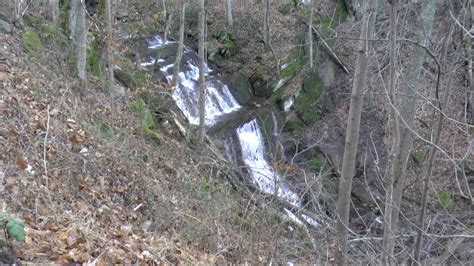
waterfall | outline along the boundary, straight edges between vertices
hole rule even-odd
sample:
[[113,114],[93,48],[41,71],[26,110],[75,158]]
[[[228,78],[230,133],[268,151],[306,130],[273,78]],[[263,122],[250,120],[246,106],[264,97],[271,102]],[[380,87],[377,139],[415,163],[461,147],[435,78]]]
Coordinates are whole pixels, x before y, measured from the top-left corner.
[[[180,72],[178,75],[178,80],[177,87],[173,90],[172,97],[175,101],[177,105],[182,111],[190,123],[197,125],[199,124],[199,107],[198,103],[199,97],[199,69],[197,59],[194,51],[186,48],[180,68]],[[218,79],[210,74],[212,71],[206,63],[205,67],[206,83],[205,116],[205,124],[209,127],[215,124],[222,115],[231,113],[240,109],[241,107],[235,98],[231,93],[228,87]],[[162,45],[175,44],[175,42],[167,41],[165,43],[159,35],[149,41],[148,49],[160,49]],[[174,64],[168,64],[170,65],[160,66],[160,70],[164,75],[170,84],[173,73]],[[155,58],[149,58],[147,62],[140,63],[143,68],[154,64]],[[163,63],[165,60],[159,58],[158,63]]]
[[[292,190],[284,180],[265,158],[265,142],[256,118],[249,121],[237,127],[235,131],[241,150],[242,159],[255,185],[263,192],[276,195],[296,207],[300,207],[300,199],[297,193]],[[196,52],[186,47],[181,64],[177,87],[173,90],[172,97],[191,124],[199,125],[199,108],[198,104],[199,94],[199,70]],[[223,115],[235,112],[242,108],[232,94],[228,86],[223,83],[218,77],[212,75],[212,70],[206,65],[206,98],[205,102],[206,118],[205,123],[207,127],[213,126]],[[170,84],[172,78],[174,63],[164,64],[171,61],[167,59],[157,59],[159,70]],[[164,41],[159,35],[148,41],[148,48],[153,51],[172,45],[176,45],[176,42]],[[236,162],[235,154],[236,148],[226,146],[226,154]],[[144,68],[154,64],[156,58],[150,57],[140,64]],[[298,223],[302,223],[290,210],[284,209],[291,219]],[[320,224],[305,215],[301,216],[309,223],[315,226]],[[271,113],[275,130],[279,129],[275,114]],[[224,141],[228,145],[232,145],[233,141],[229,138]],[[273,132],[275,138],[279,132]]]
[[284,199],[291,204],[297,206],[299,203],[299,197],[295,192],[291,191],[278,174],[269,164],[265,158],[265,147],[263,138],[256,119],[255,118],[241,126],[237,129],[237,133],[242,150],[242,156],[245,164],[248,166],[250,174],[255,184],[263,191],[270,194],[275,194]]

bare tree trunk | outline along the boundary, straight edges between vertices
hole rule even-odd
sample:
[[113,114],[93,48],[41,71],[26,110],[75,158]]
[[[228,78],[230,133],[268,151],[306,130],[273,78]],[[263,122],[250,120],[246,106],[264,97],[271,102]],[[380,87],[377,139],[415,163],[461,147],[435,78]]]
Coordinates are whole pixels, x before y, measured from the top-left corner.
[[313,40],[312,27],[313,21],[314,5],[313,0],[310,0],[310,13],[308,29],[308,39],[309,51],[310,67],[312,72],[313,70],[313,65],[314,67],[313,58]]
[[108,64],[107,73],[107,78],[110,92],[114,92],[114,76],[113,72],[114,68],[113,59],[113,41],[112,22],[113,16],[112,18],[111,1],[113,0],[106,0],[105,2],[106,24],[106,48],[107,66]]
[[233,31],[233,25],[232,8],[232,0],[226,0],[226,7],[227,19],[227,23],[229,30]]
[[168,14],[167,13],[166,0],[162,0],[163,14],[166,20]]
[[371,43],[368,39],[372,39],[374,33],[374,29],[376,14],[377,0],[367,0],[365,6],[365,10],[358,48],[358,55],[354,79],[352,89],[348,122],[347,126],[340,184],[337,205],[337,213],[338,217],[336,226],[338,245],[342,255],[337,258],[338,265],[346,265],[347,236],[349,220],[350,203],[350,199],[352,187],[352,180],[355,173],[355,169],[358,141],[359,143],[359,132],[361,115],[367,78],[368,66],[368,56]]
[[390,103],[393,103],[395,98],[396,82],[396,50],[397,28],[397,12],[398,0],[389,0],[390,6],[390,30],[391,34],[390,39],[390,72],[389,97],[386,106],[389,130],[392,129],[392,132],[388,132],[389,137],[393,131],[397,126],[395,126],[396,121],[396,117],[392,110]]
[[204,139],[205,131],[205,101],[206,95],[205,72],[204,50],[205,28],[205,7],[204,0],[199,0],[199,35],[198,39],[199,61],[199,117],[199,143],[203,143]]
[[74,14],[75,20],[75,28],[74,26],[75,34],[76,48],[77,66],[77,70],[79,78],[83,81],[86,79],[86,75],[85,68],[86,63],[87,43],[86,45],[87,39],[86,30],[85,7],[82,2],[84,0],[74,0],[74,8],[72,8]]
[[264,15],[263,20],[263,39],[265,43],[270,44],[270,37],[269,18],[269,1],[271,0],[263,0]]
[[[414,115],[416,108],[416,97],[423,63],[426,56],[426,51],[422,48],[416,45],[412,58],[413,60],[408,69],[407,88],[400,94],[405,96],[400,100],[401,105],[399,108],[401,116],[396,118],[398,120],[395,124],[398,128],[395,129],[396,135],[396,140],[392,147],[391,155],[393,159],[391,160],[389,172],[389,185],[388,185],[385,205],[384,220],[383,253],[382,259],[384,264],[390,264],[393,257],[393,252],[395,245],[395,238],[398,228],[398,221],[402,194],[403,190],[408,157],[413,141],[410,128],[413,128]],[[436,9],[437,0],[423,0],[422,6],[423,8],[421,15],[421,25],[424,30],[422,39],[420,45],[425,46],[432,30],[434,16]],[[397,111],[392,110],[394,114]]]
[[51,20],[53,25],[56,26],[58,25],[59,11],[59,0],[49,0],[49,3],[51,15]]
[[180,66],[182,58],[184,45],[184,34],[185,14],[186,2],[182,0],[182,6],[180,23],[179,32],[179,41],[177,53],[174,65],[174,70],[172,80],[172,86],[176,88],[178,76],[180,70]]
[[[439,110],[436,117],[436,123],[433,129],[432,140],[433,144],[430,148],[428,159],[428,163],[425,169],[424,173],[422,195],[422,199],[420,205],[420,213],[418,219],[417,235],[415,244],[413,260],[415,263],[419,263],[424,231],[424,226],[426,211],[428,195],[429,195],[429,185],[431,181],[431,178],[437,149],[435,148],[439,143],[440,138],[444,120],[443,112],[443,108],[446,108],[449,100],[449,96],[451,92],[451,87],[453,80],[455,76],[455,71],[451,71],[449,75],[448,82],[443,98],[442,102],[438,101],[438,106]],[[452,31],[450,27],[448,36],[445,45],[444,49],[446,50],[444,52],[446,55],[448,51],[448,47],[451,42]],[[456,69],[456,59],[452,65],[448,70]]]
[[[173,12],[169,12],[168,17],[165,28],[164,35],[164,41],[167,41],[168,39],[168,33],[169,33],[172,21],[174,12],[176,12],[177,8],[177,5],[178,1],[175,1],[173,9]],[[163,0],[164,9],[166,9],[166,5],[165,0]],[[166,13],[167,11],[165,10],[164,12]],[[165,16],[166,18],[166,15]]]
[[[472,69],[473,69],[472,50],[472,46],[473,38],[466,37],[466,50],[468,65],[468,73],[467,73],[469,84],[469,88],[467,94],[467,112],[468,112],[467,116],[469,124],[474,124],[474,87]],[[474,0],[468,0],[470,3],[470,14],[471,12],[470,20],[468,20],[469,25],[466,25],[466,29],[470,27],[470,34],[474,34]]]

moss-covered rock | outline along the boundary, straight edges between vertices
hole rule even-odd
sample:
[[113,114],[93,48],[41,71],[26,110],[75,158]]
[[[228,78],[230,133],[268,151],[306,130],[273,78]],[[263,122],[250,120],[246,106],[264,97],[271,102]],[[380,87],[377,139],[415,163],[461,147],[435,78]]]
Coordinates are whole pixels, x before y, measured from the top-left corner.
[[23,46],[26,52],[33,56],[38,56],[42,53],[43,47],[41,41],[38,34],[37,33],[30,30],[31,29],[26,29],[22,34],[22,36]]
[[126,87],[129,88],[134,89],[137,85],[137,83],[133,76],[127,72],[121,69],[115,69],[114,71],[114,75],[116,79]]
[[61,28],[55,26],[47,20],[33,16],[33,15],[28,14],[24,16],[24,20],[26,24],[37,31],[42,39],[47,42],[54,42],[62,46],[66,46],[68,43],[68,39]]
[[248,103],[251,99],[252,98],[251,85],[248,79],[245,75],[240,72],[236,72],[231,76],[230,83],[232,88],[238,93],[240,97],[238,97],[240,101],[244,103]]
[[321,99],[322,86],[321,81],[319,76],[316,72],[312,72],[307,76],[303,82],[303,88],[300,96],[296,98],[295,104],[295,108],[299,118],[307,125],[312,123],[320,118],[323,110],[321,106]]
[[270,84],[272,80],[272,76],[270,72],[266,67],[262,65],[254,72],[250,78],[251,85],[252,85],[254,95],[258,97],[262,97],[266,98],[272,95],[273,91],[272,85],[271,87]]

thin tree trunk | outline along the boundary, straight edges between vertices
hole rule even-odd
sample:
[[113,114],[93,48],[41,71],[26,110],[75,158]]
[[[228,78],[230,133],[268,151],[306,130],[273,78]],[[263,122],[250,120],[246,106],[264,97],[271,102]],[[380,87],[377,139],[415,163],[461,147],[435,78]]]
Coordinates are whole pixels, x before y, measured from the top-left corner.
[[[389,184],[387,190],[384,216],[383,257],[382,255],[383,264],[390,264],[393,257],[393,253],[395,245],[395,238],[398,228],[398,223],[401,199],[403,190],[408,157],[413,141],[410,128],[413,128],[414,115],[416,108],[416,97],[423,63],[426,56],[426,52],[423,48],[416,46],[411,60],[413,60],[408,69],[407,87],[401,95],[404,95],[400,102],[402,103],[399,108],[402,118],[397,117],[398,123],[394,124],[399,127],[395,129],[396,135],[396,139],[393,145],[391,155],[393,159],[389,166]],[[436,6],[438,0],[423,0],[422,5],[421,23],[424,30],[422,39],[420,45],[426,45],[428,39],[431,34]],[[395,113],[397,111],[391,110]]]
[[[469,86],[467,94],[467,112],[468,112],[467,116],[469,124],[474,124],[474,87],[472,70],[473,70],[472,50],[472,46],[473,38],[466,37],[466,50],[468,65],[468,70],[467,77],[468,75]],[[468,0],[470,5],[470,14],[471,12],[470,18],[468,21],[469,25],[466,25],[466,29],[470,27],[470,34],[474,34],[474,0]]]
[[163,14],[166,20],[168,14],[167,13],[166,0],[162,0]]
[[59,0],[49,0],[49,3],[51,15],[51,20],[53,25],[56,26],[58,25],[59,11]]
[[174,70],[172,80],[172,86],[176,88],[178,76],[180,69],[181,62],[183,53],[184,43],[184,34],[185,14],[186,2],[182,0],[182,6],[180,23],[179,32],[179,41],[177,53],[174,65]]
[[[437,149],[435,148],[439,143],[440,138],[444,120],[443,112],[443,108],[446,108],[448,106],[449,96],[451,92],[451,86],[455,75],[455,71],[452,71],[449,76],[448,82],[444,96],[442,102],[438,102],[438,106],[439,110],[436,117],[436,124],[433,129],[433,138],[432,140],[433,144],[430,148],[428,160],[428,163],[426,167],[423,181],[422,198],[420,205],[420,213],[418,219],[417,235],[415,244],[414,253],[413,259],[415,263],[420,263],[420,256],[423,238],[425,217],[426,213],[427,201],[429,193],[429,185],[431,181],[431,178]],[[450,41],[446,41],[445,53],[447,54]],[[451,28],[447,39],[450,40],[452,33]],[[453,65],[450,69],[456,69],[455,63],[457,60],[456,58]]]
[[[168,39],[168,33],[169,33],[172,21],[174,12],[176,12],[177,8],[177,5],[178,1],[175,1],[173,9],[173,12],[169,12],[168,17],[165,28],[164,35],[164,41],[166,42]],[[166,9],[166,5],[165,0],[163,0],[164,9]],[[167,11],[165,10],[164,12],[166,13]],[[166,18],[166,15],[165,16]]]
[[113,42],[112,23],[111,0],[106,0],[105,2],[106,24],[106,48],[107,66],[108,64],[107,73],[107,78],[110,92],[114,92],[114,76],[113,71],[114,67],[113,60]]
[[313,70],[313,65],[314,67],[313,58],[313,40],[312,27],[313,21],[314,5],[313,0],[310,0],[310,13],[308,29],[308,39],[309,51],[310,67],[312,72]]
[[79,78],[83,81],[86,79],[85,64],[86,66],[87,41],[85,17],[85,10],[82,1],[84,0],[74,0],[74,6],[73,11],[75,19],[75,28],[74,26],[75,32],[76,49],[77,65],[77,70]]
[[270,37],[269,18],[269,1],[271,0],[263,0],[264,15],[263,20],[263,39],[265,43],[270,44]]
[[203,143],[204,139],[205,131],[205,101],[206,95],[205,72],[204,50],[205,28],[205,7],[204,0],[199,0],[199,35],[198,39],[199,61],[199,117],[199,143]]
[[226,7],[227,19],[227,23],[229,30],[233,31],[233,25],[232,8],[232,0],[226,0]]
[[342,168],[337,205],[337,213],[338,217],[336,226],[338,245],[342,255],[337,258],[338,265],[347,265],[346,253],[347,247],[347,236],[349,220],[350,203],[350,199],[352,187],[352,180],[355,173],[355,169],[358,141],[359,143],[359,132],[361,115],[367,78],[369,50],[371,46],[371,41],[374,31],[375,20],[376,16],[377,0],[367,0],[364,15],[358,48],[358,55],[354,79],[352,89],[348,122],[347,126],[343,159]]

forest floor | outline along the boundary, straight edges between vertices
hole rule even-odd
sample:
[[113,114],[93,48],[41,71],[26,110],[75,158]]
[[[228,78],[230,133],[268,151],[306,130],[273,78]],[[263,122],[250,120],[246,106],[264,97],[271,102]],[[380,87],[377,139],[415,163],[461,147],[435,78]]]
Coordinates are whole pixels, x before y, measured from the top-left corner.
[[123,263],[239,263],[248,262],[259,263],[297,261],[302,262],[313,261],[316,254],[306,253],[309,243],[303,230],[291,226],[268,206],[262,207],[257,195],[239,195],[228,182],[223,170],[210,150],[199,148],[181,135],[175,127],[160,126],[151,134],[142,127],[147,112],[132,107],[140,104],[140,94],[144,92],[158,94],[168,89],[157,83],[134,91],[127,90],[125,98],[112,103],[103,81],[92,75],[83,87],[71,73],[64,51],[41,36],[42,47],[39,53],[33,54],[25,48],[21,32],[0,35],[0,78],[2,88],[0,92],[0,197],[2,201],[2,212],[25,221],[26,238],[24,242],[11,242],[15,255],[22,263],[54,262],[59,263],[87,262],[102,265],[112,262]]

